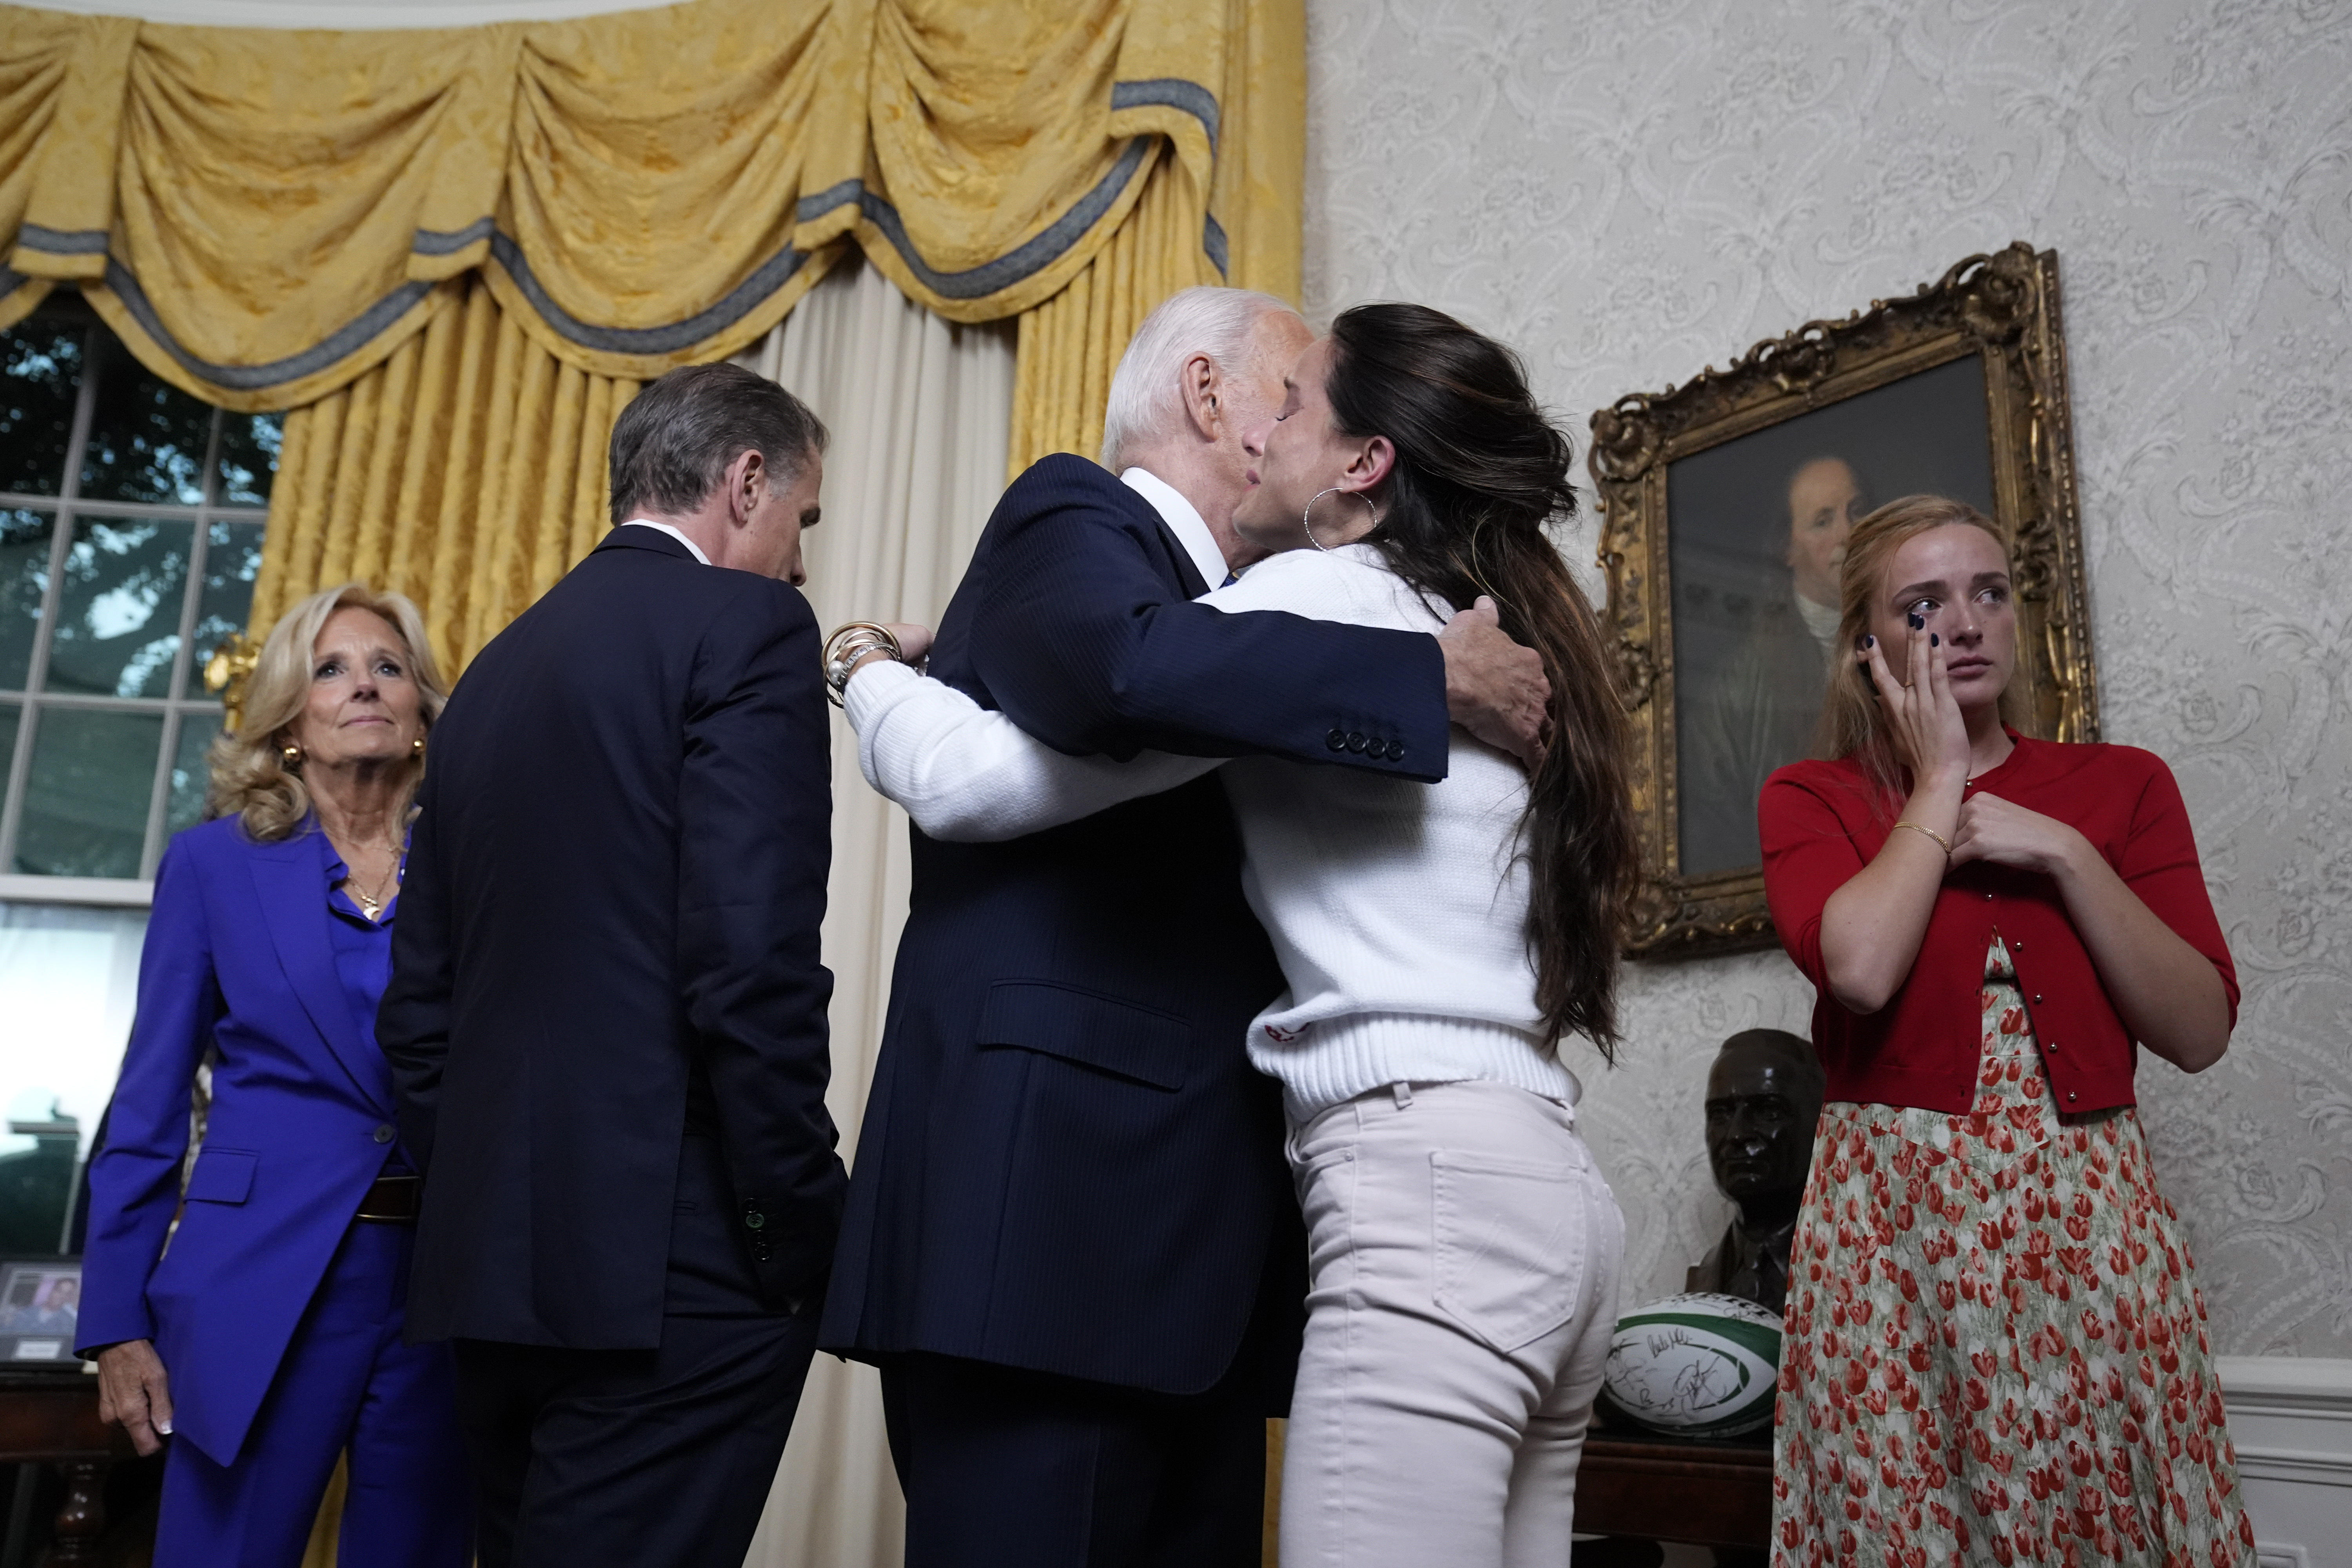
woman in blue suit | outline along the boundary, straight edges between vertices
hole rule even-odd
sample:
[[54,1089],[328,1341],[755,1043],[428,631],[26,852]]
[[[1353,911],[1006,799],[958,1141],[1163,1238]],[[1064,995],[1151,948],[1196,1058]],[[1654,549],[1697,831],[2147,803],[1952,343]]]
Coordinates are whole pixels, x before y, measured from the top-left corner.
[[[169,1444],[155,1561],[160,1568],[294,1568],[339,1457],[350,1458],[339,1560],[343,1568],[464,1568],[470,1556],[470,1506],[446,1347],[403,1344],[404,1309],[418,1183],[397,1141],[394,1089],[372,1027],[385,983],[410,805],[424,767],[425,734],[445,699],[415,607],[404,597],[349,584],[305,599],[275,626],[250,680],[240,731],[215,743],[208,821],[176,837],[160,865],[141,969],[137,1014],[102,1145],[92,1160],[80,1352],[99,1361],[102,1414],[123,1425],[142,1454]],[[211,1100],[200,1146],[190,1164],[192,1086],[209,1061]]]

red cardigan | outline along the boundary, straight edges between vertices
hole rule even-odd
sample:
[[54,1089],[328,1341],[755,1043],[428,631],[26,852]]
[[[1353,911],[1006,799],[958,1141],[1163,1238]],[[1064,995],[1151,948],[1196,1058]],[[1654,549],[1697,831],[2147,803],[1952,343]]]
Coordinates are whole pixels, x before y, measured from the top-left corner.
[[[1830,897],[1874,857],[1893,828],[1893,809],[1874,809],[1861,766],[1846,760],[1801,762],[1775,772],[1759,802],[1767,897],[1783,947],[1817,990],[1812,1032],[1831,1100],[1901,1105],[1956,1114],[1970,1109],[1980,1047],[1979,994],[1987,950],[1996,929],[2007,942],[2060,1110],[2076,1113],[2134,1103],[2135,1044],[2103,986],[2051,878],[1975,861],[1948,872],[1909,976],[1887,1005],[1869,1016],[1852,1014],[1832,996],[1822,952],[1822,914]],[[2155,914],[2215,966],[2223,982],[2234,1026],[2239,994],[2234,968],[2204,883],[2189,823],[2175,781],[2163,762],[2145,750],[2105,744],[2057,744],[2016,736],[2012,755],[1969,787],[2067,823],[2082,833]]]

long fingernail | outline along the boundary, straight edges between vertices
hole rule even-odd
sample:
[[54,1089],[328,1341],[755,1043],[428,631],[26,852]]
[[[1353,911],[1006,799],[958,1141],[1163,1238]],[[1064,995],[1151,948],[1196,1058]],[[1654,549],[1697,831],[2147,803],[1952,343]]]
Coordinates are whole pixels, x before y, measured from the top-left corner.
[[1930,646],[1933,647],[1939,646],[1939,636],[1931,632],[1930,640]]
[[1923,617],[1916,614],[1909,614],[1906,617],[1910,628],[1914,630],[1922,629],[1925,624]]

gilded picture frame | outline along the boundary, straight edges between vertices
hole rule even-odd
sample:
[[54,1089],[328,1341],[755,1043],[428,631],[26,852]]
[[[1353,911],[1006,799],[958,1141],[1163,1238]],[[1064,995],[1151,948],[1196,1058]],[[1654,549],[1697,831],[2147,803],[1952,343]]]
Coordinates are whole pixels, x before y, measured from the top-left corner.
[[1603,506],[1599,556],[1609,584],[1605,625],[1620,664],[1635,732],[1633,786],[1644,841],[1644,873],[1629,931],[1629,952],[1646,958],[1690,956],[1765,946],[1774,940],[1753,833],[1754,791],[1768,766],[1805,754],[1787,717],[1762,741],[1717,739],[1764,731],[1741,695],[1756,681],[1758,637],[1808,617],[1826,682],[1843,672],[1812,594],[1835,563],[1806,565],[1807,504],[1829,489],[1848,511],[1926,489],[1959,495],[1989,509],[2011,544],[2020,637],[2013,690],[2031,732],[2063,742],[2098,739],[2097,693],[2084,574],[2056,255],[2021,243],[1963,260],[1912,296],[1875,302],[1841,321],[1813,321],[1676,388],[1628,395],[1593,416],[1590,468]]

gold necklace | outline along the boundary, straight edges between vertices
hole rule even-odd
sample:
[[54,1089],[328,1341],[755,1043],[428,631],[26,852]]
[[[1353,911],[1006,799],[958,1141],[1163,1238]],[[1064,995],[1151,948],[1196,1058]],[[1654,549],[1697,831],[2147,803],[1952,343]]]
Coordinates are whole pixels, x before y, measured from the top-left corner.
[[359,903],[365,917],[373,922],[377,921],[386,902],[385,895],[401,881],[403,868],[396,858],[388,877],[378,884],[376,892],[372,893],[362,884],[355,871],[347,865],[345,886]]

